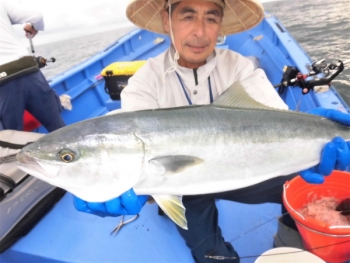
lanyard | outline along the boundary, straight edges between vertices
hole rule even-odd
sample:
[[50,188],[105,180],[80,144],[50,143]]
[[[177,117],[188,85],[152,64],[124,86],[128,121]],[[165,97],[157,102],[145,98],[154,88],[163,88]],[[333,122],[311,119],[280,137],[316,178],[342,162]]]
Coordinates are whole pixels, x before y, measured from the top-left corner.
[[[183,90],[187,100],[190,106],[191,105],[193,104],[187,92],[186,91],[186,90],[180,76],[179,75],[175,70],[175,72],[178,78]],[[211,88],[210,75],[208,78],[209,93],[210,97],[210,103],[214,102],[213,101],[212,89]]]

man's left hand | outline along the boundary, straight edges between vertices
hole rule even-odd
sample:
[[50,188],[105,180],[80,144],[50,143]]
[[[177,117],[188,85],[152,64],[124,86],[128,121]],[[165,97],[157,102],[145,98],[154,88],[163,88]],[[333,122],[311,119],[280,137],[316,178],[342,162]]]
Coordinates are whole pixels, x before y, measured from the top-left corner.
[[[332,141],[326,144],[322,151],[320,163],[314,167],[300,172],[301,176],[306,182],[316,184],[320,184],[324,182],[324,176],[328,176],[334,169],[341,170],[348,170],[350,163],[350,142],[346,142],[343,138],[339,137],[335,137]],[[320,116],[340,123],[347,126],[350,126],[350,115],[341,112],[333,109],[317,108],[307,113]]]

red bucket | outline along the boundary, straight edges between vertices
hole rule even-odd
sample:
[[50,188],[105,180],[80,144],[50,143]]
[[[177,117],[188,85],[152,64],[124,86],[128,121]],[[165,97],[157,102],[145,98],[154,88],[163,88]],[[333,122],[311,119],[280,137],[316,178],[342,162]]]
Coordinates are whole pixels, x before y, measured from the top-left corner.
[[323,197],[334,197],[341,200],[350,196],[350,173],[337,171],[335,171],[329,176],[325,177],[325,183],[318,185],[306,183],[300,176],[294,177],[291,181],[287,181],[284,186],[283,201],[288,211],[297,224],[298,229],[302,237],[305,249],[318,256],[328,262],[336,263],[350,260],[350,226],[331,226],[326,223],[317,220],[313,218],[304,218],[300,213],[295,211],[300,209],[305,205],[314,200],[314,198],[319,199]]

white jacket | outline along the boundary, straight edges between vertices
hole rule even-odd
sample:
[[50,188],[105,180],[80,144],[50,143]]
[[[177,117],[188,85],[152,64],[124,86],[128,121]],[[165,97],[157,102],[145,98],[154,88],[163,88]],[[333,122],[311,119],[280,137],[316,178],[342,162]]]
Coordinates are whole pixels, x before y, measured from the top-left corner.
[[[211,87],[214,100],[236,81],[251,78],[256,82],[245,88],[249,95],[261,103],[275,108],[288,109],[288,107],[279,96],[267,78],[262,69],[254,69],[254,65],[250,60],[231,50],[221,49],[216,48],[213,54],[207,59],[207,63],[197,69],[198,81],[198,85],[195,84],[194,70],[185,68],[178,65],[176,71],[180,76],[189,97],[193,104],[210,104],[208,77],[210,76]],[[174,70],[165,74],[165,73],[172,65],[174,49],[170,48],[158,56],[150,59],[129,79],[127,87],[121,92],[122,111],[128,111],[185,106],[189,104],[180,82]]]
[[[14,0],[0,0],[0,65],[2,65],[12,61],[14,61],[24,56],[28,56],[29,53],[25,46],[22,45],[15,32],[12,25],[18,24],[31,23],[36,30],[44,30],[44,24],[41,12],[29,10]],[[24,30],[22,34],[25,34]]]

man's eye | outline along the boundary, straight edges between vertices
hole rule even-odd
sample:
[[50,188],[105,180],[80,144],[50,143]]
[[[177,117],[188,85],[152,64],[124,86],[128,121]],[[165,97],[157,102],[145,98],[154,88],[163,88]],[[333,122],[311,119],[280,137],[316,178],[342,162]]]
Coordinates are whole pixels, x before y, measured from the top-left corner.
[[207,18],[207,21],[211,23],[218,23],[218,19],[216,18]]
[[193,16],[186,16],[185,15],[184,20],[192,20],[193,18]]

